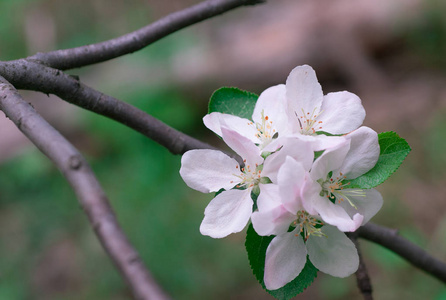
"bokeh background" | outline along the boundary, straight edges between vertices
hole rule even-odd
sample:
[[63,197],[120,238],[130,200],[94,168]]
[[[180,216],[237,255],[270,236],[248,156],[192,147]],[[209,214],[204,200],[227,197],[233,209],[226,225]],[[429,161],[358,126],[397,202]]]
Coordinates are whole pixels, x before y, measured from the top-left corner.
[[[175,128],[214,145],[224,147],[203,125],[201,119],[206,114],[208,97],[220,86],[233,86],[259,93],[271,85],[284,83],[289,72],[297,65],[310,64],[315,69],[325,92],[348,90],[360,96],[367,111],[365,124],[379,132],[395,131],[407,140],[413,150],[398,171],[379,188],[385,199],[384,207],[372,221],[400,230],[401,234],[439,258],[446,260],[446,28],[446,2],[439,0],[337,0],[270,0],[264,5],[242,8],[178,32],[139,52],[104,63],[70,71],[90,86],[137,106]],[[110,199],[124,229],[161,285],[175,299],[272,299],[257,283],[250,269],[244,247],[244,233],[236,234],[222,240],[201,236],[198,229],[205,207],[212,197],[187,188],[179,176],[180,159],[152,141],[120,124],[68,104],[54,96],[24,91],[24,96],[87,157]],[[0,300],[19,299],[130,299],[129,292],[96,239],[72,192],[58,170],[24,138],[0,112]],[[79,46],[112,38],[137,29],[169,13],[186,7],[199,1],[86,0],[72,1],[38,0],[1,0],[0,5],[0,60],[21,58],[42,51]],[[365,241],[360,242],[370,274],[376,299],[446,299],[446,289],[442,283],[418,270],[386,249]],[[296,299],[360,299],[354,276],[341,280],[320,273],[316,282]]]

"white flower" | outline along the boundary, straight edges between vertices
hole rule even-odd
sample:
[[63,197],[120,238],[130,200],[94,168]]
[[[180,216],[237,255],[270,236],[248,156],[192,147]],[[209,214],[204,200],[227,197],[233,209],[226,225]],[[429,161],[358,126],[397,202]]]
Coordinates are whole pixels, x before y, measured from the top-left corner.
[[277,173],[280,168],[285,162],[285,161],[288,156],[293,158],[301,163],[308,172],[310,170],[314,160],[314,151],[319,151],[338,146],[345,141],[345,138],[340,136],[319,136],[322,138],[310,141],[300,138],[303,136],[296,136],[292,137],[286,137],[280,140],[280,150],[275,152],[267,157],[264,164],[263,169],[264,172],[269,174],[269,178],[273,183],[277,183]]
[[360,99],[356,95],[346,91],[331,93],[324,96],[314,70],[308,65],[299,66],[292,70],[286,81],[286,96],[290,114],[289,118],[292,122],[296,133],[309,136],[314,136],[318,132],[326,132],[332,134],[344,134],[352,131],[361,126],[365,117],[365,112]]
[[320,85],[317,80],[314,70],[310,66],[304,65],[294,68],[288,77],[285,85],[281,84],[266,89],[258,98],[252,117],[252,121],[232,115],[216,112],[206,115],[203,119],[206,126],[217,134],[221,136],[221,128],[225,127],[236,131],[256,144],[260,149],[272,152],[278,149],[281,145],[282,138],[298,135],[302,139],[315,144],[318,151],[327,148],[326,136],[317,133],[343,134],[353,131],[361,125],[365,117],[365,112],[360,99],[354,94],[345,91],[328,94],[324,96]]
[[345,136],[345,141],[333,147],[326,149],[322,155],[314,162],[310,172],[311,181],[308,181],[303,190],[302,195],[308,205],[306,207],[309,213],[321,216],[322,220],[327,223],[337,227],[340,231],[354,231],[360,226],[365,223],[378,212],[382,205],[383,201],[382,197],[379,192],[374,189],[365,190],[363,189],[349,188],[349,184],[344,181],[356,178],[364,174],[374,167],[378,159],[380,151],[376,132],[367,127],[362,127]]
[[341,232],[334,227],[327,225],[322,226],[320,230],[320,235],[310,235],[305,242],[299,231],[300,225],[304,226],[309,223],[317,220],[306,214],[306,212],[300,212],[297,216],[296,222],[302,222],[293,231],[284,233],[275,237],[268,246],[266,253],[264,280],[267,289],[272,290],[280,288],[298,276],[304,267],[308,256],[313,265],[318,269],[323,272],[336,277],[346,277],[356,272],[359,264],[359,259],[356,248],[352,242]]
[[[356,271],[358,267],[359,259],[355,246],[344,234],[334,227],[324,224],[319,217],[310,215],[305,209],[305,202],[302,196],[302,192],[307,181],[311,179],[308,172],[302,164],[288,155],[278,173],[277,178],[278,184],[268,184],[268,189],[262,190],[258,198],[258,210],[252,214],[252,223],[257,233],[263,236],[276,235],[268,246],[266,253],[264,280],[266,288],[270,290],[281,288],[300,274],[306,263],[307,255],[315,267],[324,272],[333,276],[342,277],[348,276]],[[296,228],[288,233],[290,226]]]
[[287,107],[285,96],[285,85],[281,84],[276,86],[271,87],[262,92],[257,101],[252,116],[252,121],[247,119],[242,118],[233,115],[216,112],[206,115],[203,119],[205,125],[211,130],[220,136],[222,136],[221,128],[224,127],[236,131],[257,145],[262,150],[268,146],[278,136],[283,137],[289,135],[291,130],[286,111]]
[[264,185],[260,183],[263,176],[269,176],[268,172],[262,172],[260,167],[264,161],[260,154],[260,149],[247,139],[236,132],[224,127],[220,129],[223,140],[238,154],[244,159],[245,166],[241,168],[236,160],[217,150],[190,150],[182,156],[180,174],[189,187],[205,193],[214,192],[225,189],[214,198],[205,209],[205,216],[200,227],[200,233],[216,238],[221,238],[233,233],[241,231],[246,225],[250,218],[253,208],[253,201],[251,197],[252,188],[259,187],[261,191]]

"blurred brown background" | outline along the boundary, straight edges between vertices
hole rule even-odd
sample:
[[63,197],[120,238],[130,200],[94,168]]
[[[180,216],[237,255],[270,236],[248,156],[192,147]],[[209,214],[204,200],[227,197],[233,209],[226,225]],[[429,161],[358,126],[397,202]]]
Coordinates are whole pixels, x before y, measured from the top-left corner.
[[[438,0],[353,1],[343,0],[269,0],[266,4],[242,8],[178,32],[139,52],[107,62],[71,71],[92,87],[139,107],[177,129],[216,145],[220,143],[201,123],[211,92],[222,86],[233,86],[259,93],[271,85],[284,83],[289,72],[297,65],[308,64],[314,68],[325,92],[346,90],[356,93],[362,100],[367,112],[365,124],[378,132],[395,131],[410,143],[412,151],[400,169],[379,188],[385,199],[384,207],[372,221],[383,225],[400,229],[401,234],[446,261],[446,138],[446,2]],[[201,236],[198,231],[204,208],[212,197],[188,189],[178,176],[180,157],[170,155],[168,151],[127,128],[63,102],[58,97],[23,91],[27,100],[87,156],[111,200],[125,230],[162,286],[176,299],[272,299],[255,281],[246,258],[243,232],[219,241]],[[56,169],[0,113],[0,299],[129,299],[129,293],[96,240],[71,191]],[[84,0],[75,2],[47,0],[0,1],[0,60],[21,58],[42,51],[79,46],[112,38],[137,29],[161,17],[199,1]],[[361,246],[369,269],[376,299],[446,299],[446,289],[441,283],[413,267],[387,250],[366,241]],[[354,277],[338,279],[320,273],[315,283],[296,299],[360,299]]]

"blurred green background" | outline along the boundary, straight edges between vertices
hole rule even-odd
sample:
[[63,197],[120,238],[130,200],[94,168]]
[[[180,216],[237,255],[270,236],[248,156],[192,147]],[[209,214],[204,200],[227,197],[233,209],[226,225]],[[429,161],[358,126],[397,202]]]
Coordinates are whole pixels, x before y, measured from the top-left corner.
[[[446,189],[444,177],[446,173],[446,32],[445,5],[440,1],[395,1],[390,5],[384,1],[374,2],[372,10],[368,1],[327,3],[321,0],[309,2],[287,0],[241,9],[174,34],[139,52],[101,64],[70,71],[92,87],[136,106],[175,128],[214,145],[223,146],[202,124],[209,96],[217,87],[232,85],[258,93],[274,84],[283,83],[293,66],[308,63],[315,68],[325,92],[347,89],[360,95],[368,114],[365,124],[379,132],[394,130],[407,140],[414,149],[399,171],[379,188],[385,199],[384,206],[373,222],[400,229],[401,234],[446,261]],[[56,98],[24,91],[26,98],[87,157],[109,197],[125,231],[160,284],[175,299],[272,299],[259,286],[251,272],[244,249],[244,233],[236,234],[221,240],[201,236],[198,229],[206,206],[212,197],[189,189],[179,177],[180,159],[152,141],[120,124],[74,107]],[[94,235],[70,188],[56,168],[31,145],[10,137],[4,130],[0,135],[5,149],[0,157],[0,299],[130,299],[129,292]],[[137,29],[171,12],[199,1],[104,1],[2,0],[0,4],[0,60],[23,58],[37,52],[84,45],[115,37]],[[361,245],[377,299],[446,299],[446,289],[443,284],[411,266],[403,260],[382,247],[363,241]],[[320,274],[315,283],[297,299],[360,299],[354,277],[340,279]],[[49,106],[58,106],[58,110],[52,111]],[[14,137],[18,132],[8,129]]]

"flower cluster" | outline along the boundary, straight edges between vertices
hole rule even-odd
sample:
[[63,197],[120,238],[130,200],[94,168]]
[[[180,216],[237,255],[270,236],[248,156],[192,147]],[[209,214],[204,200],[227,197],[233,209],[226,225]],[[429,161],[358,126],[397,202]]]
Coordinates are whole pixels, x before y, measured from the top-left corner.
[[293,69],[285,84],[270,87],[259,96],[251,120],[231,115],[214,112],[204,116],[204,124],[222,138],[225,143],[243,159],[243,164],[217,150],[190,150],[183,155],[180,174],[188,186],[204,193],[219,192],[207,207],[200,229],[201,233],[216,238],[221,238],[244,229],[250,220],[257,234],[263,236],[275,235],[266,251],[264,282],[267,289],[272,290],[280,288],[298,276],[304,267],[308,258],[317,269],[334,276],[345,277],[357,271],[359,261],[356,248],[343,232],[353,232],[378,212],[382,205],[382,198],[379,192],[373,189],[364,190],[350,187],[349,181],[363,175],[376,165],[380,152],[377,133],[368,127],[361,127],[365,114],[361,101],[356,95],[345,91],[324,95],[313,68],[305,65]]

